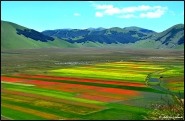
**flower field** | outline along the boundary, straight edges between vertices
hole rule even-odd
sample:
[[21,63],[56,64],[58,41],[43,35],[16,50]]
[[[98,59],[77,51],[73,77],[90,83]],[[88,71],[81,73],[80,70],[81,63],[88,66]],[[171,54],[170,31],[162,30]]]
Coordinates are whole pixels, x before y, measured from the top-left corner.
[[[158,78],[163,75],[169,78],[171,73],[172,77],[176,74],[178,74],[180,80],[183,75],[182,68],[178,67],[169,68],[168,65],[161,63],[156,64],[151,62],[112,62],[108,63],[101,63],[90,65],[86,65],[76,66],[72,67],[53,70],[48,70],[47,75],[43,75],[39,74],[37,75],[23,74],[1,75],[1,107],[2,115],[8,117],[12,119],[39,119],[60,120],[64,119],[68,120],[75,119],[75,120],[82,119],[110,119],[114,120],[125,119],[142,119],[142,115],[145,115],[147,111],[152,110],[144,106],[138,105],[132,105],[124,102],[136,100],[137,101],[143,100],[150,101],[152,101],[146,96],[151,95],[160,96],[166,94],[161,91],[153,89],[145,83],[147,77],[149,73],[154,73],[153,78],[154,77]],[[168,81],[171,83],[165,85],[171,85],[172,81]],[[154,72],[162,71],[159,73],[155,73]]]

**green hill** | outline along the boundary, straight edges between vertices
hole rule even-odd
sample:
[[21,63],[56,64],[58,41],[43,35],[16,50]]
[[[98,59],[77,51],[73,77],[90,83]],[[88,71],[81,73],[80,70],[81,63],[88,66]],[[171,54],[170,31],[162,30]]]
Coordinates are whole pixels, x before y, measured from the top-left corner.
[[[24,30],[25,29],[29,29],[27,28],[10,22],[2,21],[1,22],[1,49],[27,49],[38,48],[42,48],[59,47],[73,47],[73,45],[63,40],[59,40],[58,38],[54,38],[54,41],[43,42],[34,40],[30,38],[28,38],[23,35],[18,35],[16,29]],[[42,34],[41,32],[40,34]]]
[[115,27],[107,29],[103,28],[99,29],[94,28],[93,30],[86,29],[80,30],[82,29],[67,29],[47,30],[42,32],[38,32],[34,30],[15,24],[11,22],[1,21],[1,49],[23,49],[46,48],[54,48],[77,47],[93,47],[116,46],[124,47],[141,48],[164,49],[184,49],[184,24],[178,24],[160,33],[157,33],[151,30],[146,29],[138,27],[129,27],[123,28]]
[[129,47],[138,48],[143,48],[164,49],[184,49],[184,25],[182,24],[178,24],[162,32],[158,33],[154,31],[138,27],[129,27],[123,28],[115,27],[107,29],[104,29],[100,31],[84,30],[77,29],[65,30],[60,29],[60,31],[53,30],[43,31],[42,33],[46,35],[48,35],[62,39],[64,39],[69,42],[73,44],[76,43],[85,43],[83,46],[87,45],[86,43],[95,43],[100,43],[99,45],[95,44],[92,45],[103,46],[110,46],[108,45],[117,46],[121,46],[125,47],[125,46]]

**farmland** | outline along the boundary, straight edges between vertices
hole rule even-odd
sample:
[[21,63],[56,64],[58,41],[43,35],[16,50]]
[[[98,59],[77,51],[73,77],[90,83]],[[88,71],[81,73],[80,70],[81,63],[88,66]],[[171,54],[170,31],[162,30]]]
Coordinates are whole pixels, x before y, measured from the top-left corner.
[[121,120],[127,119],[142,120],[144,114],[145,116],[147,112],[153,110],[148,106],[152,102],[161,101],[160,98],[165,97],[170,101],[170,97],[166,97],[167,93],[159,89],[155,89],[152,85],[156,86],[156,82],[153,82],[149,79],[156,79],[160,81],[160,88],[168,89],[176,94],[178,92],[184,94],[184,57],[181,51],[169,50],[151,50],[146,53],[146,50],[135,50],[116,48],[101,48],[97,49],[89,48],[74,49],[57,49],[35,50],[14,50],[16,51],[4,50],[1,54],[2,59],[1,86],[1,115],[11,119],[37,119],[44,120],[48,119],[53,120],[85,120],[94,120],[98,119],[103,120],[109,119],[116,120],[114,119]]

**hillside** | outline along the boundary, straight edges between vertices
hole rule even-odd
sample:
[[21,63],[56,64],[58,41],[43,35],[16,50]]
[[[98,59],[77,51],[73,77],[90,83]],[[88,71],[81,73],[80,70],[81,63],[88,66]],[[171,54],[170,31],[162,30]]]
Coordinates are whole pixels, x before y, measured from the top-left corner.
[[115,27],[107,29],[103,29],[98,31],[94,31],[97,30],[94,28],[82,30],[78,29],[64,30],[66,29],[55,30],[51,30],[43,31],[42,33],[46,35],[56,37],[62,39],[71,43],[87,43],[91,42],[93,43],[97,42],[101,44],[111,45],[114,44],[123,46],[127,46],[137,48],[144,48],[165,49],[184,49],[184,25],[182,24],[178,24],[160,33],[158,33],[154,31],[138,27],[127,27],[123,28]]
[[175,25],[172,27],[162,32],[155,35],[152,39],[158,41],[159,41],[164,45],[168,46],[168,47],[172,48],[177,45],[184,45],[184,25],[182,24],[179,24]]
[[155,31],[142,28],[134,26],[132,27],[126,27],[122,29],[126,30],[130,30],[139,31],[145,33],[157,33]]
[[65,39],[67,41],[71,43],[85,43],[89,41],[90,42],[97,42],[102,44],[104,43],[109,44],[116,43],[114,44],[120,43],[125,44],[130,43],[134,43],[137,41],[145,39],[149,37],[150,35],[150,34],[143,32],[135,30],[125,30],[121,28],[117,27],[112,27],[114,28],[106,29],[98,29],[100,28],[95,29],[91,30],[93,29],[77,30],[79,29],[65,30],[51,30],[43,31],[42,33],[46,35],[56,37],[61,39]]
[[[42,48],[59,47],[68,47],[72,46],[71,44],[65,41],[60,40],[57,38],[53,37],[52,40],[46,41],[42,41],[41,38],[46,37],[51,38],[51,37],[43,35],[43,34],[31,29],[29,29],[25,27],[9,22],[3,21],[1,21],[1,49],[23,49]],[[27,35],[20,32],[27,32]],[[32,36],[31,38],[27,36]],[[40,41],[38,38],[40,38]],[[34,38],[35,36],[36,38]]]
[[46,30],[42,32],[38,32],[32,29],[27,28],[10,22],[1,21],[1,49],[23,49],[42,48],[46,48],[77,47],[91,47],[114,46],[126,47],[137,48],[141,48],[164,49],[184,49],[184,24],[178,24],[160,33],[157,33],[154,31],[138,27],[129,27],[123,28],[115,27],[107,29],[102,27],[98,28],[78,29],[68,29]]

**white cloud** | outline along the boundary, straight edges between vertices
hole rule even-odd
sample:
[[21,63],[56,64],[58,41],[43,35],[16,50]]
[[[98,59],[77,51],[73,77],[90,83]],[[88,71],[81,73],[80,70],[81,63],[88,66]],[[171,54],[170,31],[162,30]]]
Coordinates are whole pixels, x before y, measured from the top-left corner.
[[[123,14],[125,15],[118,16],[116,17],[123,18],[139,18],[137,17],[144,18],[160,18],[168,9],[167,7],[157,6],[139,5],[141,6],[133,6],[121,8],[115,7],[112,5],[100,5],[92,3],[96,10],[97,9],[101,10],[100,12],[96,12],[95,16],[96,15],[98,17],[102,17],[104,15],[113,15],[118,14],[116,15]],[[128,13],[134,13],[137,12],[138,16],[136,16],[132,14],[125,14]],[[140,12],[144,12],[145,11],[148,13],[142,13]]]
[[150,10],[152,8],[150,6],[140,5],[142,6],[139,6],[135,7],[137,6],[127,7],[123,8],[122,11],[124,13],[130,12],[143,11]]
[[96,12],[95,15],[98,17],[102,17],[104,15],[100,12]]
[[80,14],[78,13],[74,13],[74,16],[80,16]]
[[134,12],[141,11],[146,11],[160,9],[165,10],[168,8],[166,7],[156,6],[150,7],[152,6],[140,5],[142,6],[133,7],[135,6],[123,8],[122,11],[124,13]]
[[122,9],[123,14],[124,13],[131,12],[135,12],[137,9],[137,7],[132,7],[134,6],[130,7],[127,7]]
[[132,14],[125,14],[127,15],[118,16],[118,18],[138,18],[138,17]]
[[118,14],[122,11],[118,8],[113,7],[113,5],[103,5],[93,4],[93,5],[96,9],[105,10],[101,13],[104,14],[102,13],[110,15],[117,14]]
[[152,8],[149,6],[142,5],[137,7],[139,8],[137,9],[142,10],[148,10]]
[[122,11],[118,8],[111,8],[106,10],[105,9],[104,13],[110,15],[116,14],[120,14],[121,12]]
[[158,9],[154,12],[141,13],[140,16],[142,18],[146,18],[144,17],[149,18],[159,18],[163,15],[165,11],[161,9]]

